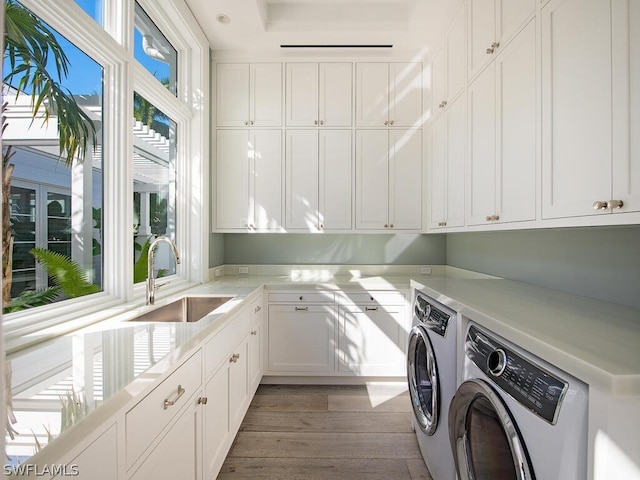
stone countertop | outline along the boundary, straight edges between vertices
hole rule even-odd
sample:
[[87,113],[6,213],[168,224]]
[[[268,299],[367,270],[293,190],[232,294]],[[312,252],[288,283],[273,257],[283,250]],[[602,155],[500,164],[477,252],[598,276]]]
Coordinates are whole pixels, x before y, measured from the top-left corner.
[[501,279],[462,280],[443,277],[422,277],[411,281],[412,286],[470,319],[594,387],[614,396],[629,396],[640,397],[640,309],[605,302],[513,281]]

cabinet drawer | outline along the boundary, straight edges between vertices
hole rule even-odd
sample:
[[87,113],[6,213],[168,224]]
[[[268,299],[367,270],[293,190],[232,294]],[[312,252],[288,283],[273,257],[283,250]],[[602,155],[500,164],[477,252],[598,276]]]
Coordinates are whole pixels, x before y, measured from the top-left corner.
[[334,302],[334,292],[300,292],[296,293],[268,293],[268,301],[275,303],[277,302],[282,303],[320,303],[322,304]]
[[378,291],[362,293],[364,292],[353,293],[346,291],[341,293],[339,301],[341,304],[374,305],[405,305],[405,294],[397,291]]
[[[202,354],[200,350],[179,367],[157,387],[126,413],[125,423],[126,439],[126,461],[128,469],[170,422],[199,388],[202,380]],[[168,405],[166,401],[174,401],[174,405]]]
[[250,312],[245,308],[226,326],[205,344],[205,370],[206,378],[213,374],[223,359],[227,356],[231,354],[231,350],[238,344],[247,333],[250,328]]

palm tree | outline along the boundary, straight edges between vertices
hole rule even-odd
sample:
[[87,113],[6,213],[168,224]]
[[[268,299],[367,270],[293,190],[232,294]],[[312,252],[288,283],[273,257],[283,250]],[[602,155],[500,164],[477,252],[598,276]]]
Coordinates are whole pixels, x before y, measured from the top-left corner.
[[[87,114],[79,107],[70,91],[61,85],[61,81],[68,76],[69,61],[62,48],[51,30],[38,18],[14,0],[5,0],[4,60],[8,60],[9,71],[2,80],[5,85],[12,85],[19,95],[23,94],[30,95],[33,115],[43,114],[45,124],[53,113],[57,118],[59,145],[59,159],[69,166],[75,161],[83,161],[90,145],[96,145],[96,131],[95,126]],[[2,203],[2,300],[6,305],[11,299],[12,265],[11,258],[13,241],[11,232],[9,195],[13,167],[10,163],[13,152],[10,146],[3,150],[2,177],[3,186]],[[6,130],[7,122],[5,114],[6,102],[2,107],[2,132]],[[48,66],[50,57],[53,61],[54,71],[50,73]]]

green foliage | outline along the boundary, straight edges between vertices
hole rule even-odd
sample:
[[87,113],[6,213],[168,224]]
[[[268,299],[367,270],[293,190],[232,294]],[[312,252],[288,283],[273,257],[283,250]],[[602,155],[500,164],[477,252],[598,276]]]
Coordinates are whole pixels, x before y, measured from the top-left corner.
[[[152,237],[149,237],[141,247],[139,244],[134,241],[134,248],[139,247],[141,249],[138,260],[134,264],[134,284],[146,281],[148,272],[148,252],[153,239]],[[160,278],[166,276],[169,272],[165,269],[159,269],[155,278]]]
[[[51,30],[37,17],[13,0],[5,0],[5,10],[4,59],[9,61],[9,73],[3,78],[4,83],[13,85],[17,91],[17,95],[23,92],[31,95],[32,107],[32,117],[34,121],[42,106],[44,113],[43,123],[47,123],[52,113],[58,116],[59,151],[61,159],[70,166],[76,156],[81,162],[84,158],[90,142],[95,146],[97,142],[95,125],[87,114],[79,107],[70,91],[61,85],[60,80],[68,75],[69,60]],[[55,77],[49,71],[47,66],[52,63],[55,68]]]
[[10,313],[30,308],[46,305],[54,302],[61,292],[60,287],[56,286],[54,287],[50,287],[44,290],[38,291],[27,290],[22,292],[18,297],[12,299],[10,303],[3,308],[3,313]]
[[73,298],[99,292],[101,287],[88,281],[84,272],[81,266],[64,255],[41,248],[35,248],[30,251],[34,256],[38,262],[42,263],[48,274],[52,278],[55,285],[60,287],[61,291],[69,298]]

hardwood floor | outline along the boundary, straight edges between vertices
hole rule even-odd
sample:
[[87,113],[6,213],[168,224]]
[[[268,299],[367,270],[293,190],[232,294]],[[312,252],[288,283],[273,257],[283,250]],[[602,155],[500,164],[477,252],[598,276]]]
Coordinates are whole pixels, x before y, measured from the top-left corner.
[[292,480],[296,479],[313,480],[433,480],[424,464],[411,423],[411,406],[405,384],[381,384],[372,386],[343,386],[261,385],[252,403],[218,477],[219,480]]

